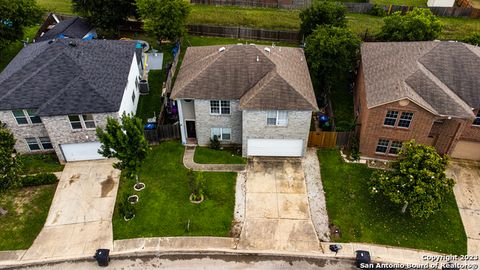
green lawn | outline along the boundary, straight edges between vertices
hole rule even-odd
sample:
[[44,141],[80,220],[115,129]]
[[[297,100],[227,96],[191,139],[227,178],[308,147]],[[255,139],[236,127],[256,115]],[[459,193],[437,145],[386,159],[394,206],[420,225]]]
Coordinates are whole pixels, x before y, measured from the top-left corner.
[[338,149],[318,150],[321,168],[321,175],[326,196],[327,210],[331,222],[341,230],[341,238],[336,240],[343,242],[364,242],[429,250],[449,254],[467,254],[467,243],[465,233],[453,193],[448,197],[442,210],[427,221],[415,220],[406,215],[401,215],[399,206],[395,206],[381,198],[372,198],[367,187],[367,180],[373,170],[362,164],[349,164],[342,161]]
[[194,162],[202,164],[246,164],[246,158],[242,157],[241,154],[236,152],[235,149],[229,149],[227,148],[223,150],[216,150],[205,147],[196,147],[194,158]]
[[[179,142],[171,141],[162,143],[154,148],[145,161],[140,172],[139,180],[146,184],[146,188],[139,192],[133,192],[133,182],[125,181],[121,182],[117,198],[122,198],[122,193],[138,194],[139,200],[135,219],[125,222],[116,209],[113,218],[113,225],[114,239],[121,239],[141,237],[166,236],[228,236],[233,218],[235,190],[236,173],[204,173],[206,181],[205,194],[205,201],[198,205],[189,202],[190,191],[187,176],[187,171],[182,162],[184,148]],[[186,226],[190,219],[190,231],[186,232]]]
[[370,0],[369,2],[373,4],[386,5],[384,6],[395,5],[411,6],[422,7],[427,7],[427,0]]
[[48,12],[54,12],[58,13],[71,14],[73,13],[72,8],[72,2],[69,0],[37,0],[37,3],[44,9]]
[[10,250],[25,249],[29,248],[41,230],[45,221],[56,189],[56,185],[46,185],[34,187],[24,188],[6,193],[0,200],[0,206],[9,211],[6,216],[0,217],[0,250]]
[[56,154],[34,154],[32,155],[20,155],[19,158],[23,165],[22,170],[22,174],[33,174],[45,172],[56,172],[63,171],[64,166],[59,163]]

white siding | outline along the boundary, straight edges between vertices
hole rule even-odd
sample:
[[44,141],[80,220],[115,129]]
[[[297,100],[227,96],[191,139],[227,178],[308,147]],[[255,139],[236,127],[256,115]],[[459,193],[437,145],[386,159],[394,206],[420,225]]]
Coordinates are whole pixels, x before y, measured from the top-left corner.
[[432,7],[453,7],[455,3],[455,0],[428,0],[427,5],[427,6]]
[[[135,54],[134,54],[129,73],[128,80],[124,93],[120,107],[119,112],[118,111],[120,118],[124,112],[128,114],[134,113],[135,115],[137,107],[140,94],[139,90],[136,86],[135,81],[140,75],[138,66]],[[132,96],[135,92],[135,101],[132,101]]]

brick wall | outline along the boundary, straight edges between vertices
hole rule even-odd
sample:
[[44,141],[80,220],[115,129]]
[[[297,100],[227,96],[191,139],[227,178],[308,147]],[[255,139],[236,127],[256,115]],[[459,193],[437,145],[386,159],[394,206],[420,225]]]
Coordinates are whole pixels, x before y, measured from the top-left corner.
[[247,153],[247,142],[249,138],[260,139],[300,139],[304,141],[304,147],[303,154],[304,154],[307,146],[310,124],[312,111],[288,111],[288,123],[286,127],[270,126],[266,126],[267,116],[267,111],[261,111],[245,110],[243,113],[243,138],[242,153],[245,157]]
[[239,109],[239,100],[234,100],[230,101],[230,107],[231,115],[210,115],[210,100],[194,100],[195,122],[196,132],[198,145],[202,146],[206,146],[210,144],[211,132],[211,128],[231,128],[231,141],[223,141],[220,143],[226,145],[231,144],[242,144],[242,113]]
[[[460,138],[460,140],[466,140],[471,141],[480,142],[480,126],[476,126],[472,125],[473,121],[469,121],[466,126]],[[478,109],[474,111],[474,112],[476,116],[479,111],[479,109]]]
[[[72,129],[67,115],[63,116],[58,116],[46,117],[42,118],[42,120],[53,145],[55,151],[61,163],[62,162],[66,161],[61,151],[60,146],[62,144],[76,143],[91,142],[97,141],[96,133],[95,129],[90,129],[74,130]],[[107,121],[107,117],[119,118],[118,113],[104,113],[100,114],[95,114],[93,115],[95,122],[96,127],[105,128]]]

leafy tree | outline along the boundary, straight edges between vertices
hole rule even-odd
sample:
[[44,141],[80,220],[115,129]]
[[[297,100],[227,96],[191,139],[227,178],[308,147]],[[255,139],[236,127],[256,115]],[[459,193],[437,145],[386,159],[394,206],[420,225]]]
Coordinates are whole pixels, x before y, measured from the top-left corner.
[[444,200],[452,190],[454,183],[452,179],[446,177],[445,171],[448,161],[448,156],[439,156],[434,147],[417,144],[413,140],[405,143],[399,153],[398,160],[392,164],[393,171],[387,171],[377,172],[373,174],[370,180],[370,186],[372,194],[382,194],[391,201],[396,204],[403,205],[401,213],[405,213],[408,207],[410,215],[417,218],[427,218],[439,210]]
[[300,15],[301,23],[301,33],[306,37],[314,31],[317,26],[322,25],[328,25],[340,27],[345,27],[347,22],[345,16],[347,10],[345,6],[339,2],[335,2],[327,1],[321,0],[323,1],[317,1],[309,7],[301,11]]
[[0,51],[14,41],[19,40],[24,37],[24,31],[25,27],[31,26],[39,22],[42,17],[42,11],[35,0],[17,0],[13,1],[9,0],[0,0]]
[[474,45],[478,46],[479,44],[480,46],[480,33],[478,32],[476,33],[475,33],[470,36],[464,40],[464,42]]
[[325,93],[328,93],[330,86],[334,83],[335,79],[338,74],[344,74],[352,68],[358,58],[361,41],[359,37],[349,29],[329,26],[320,26],[306,39],[306,44],[305,51],[309,65],[314,77],[318,79]]
[[118,32],[118,25],[122,24],[130,16],[136,16],[135,0],[72,0],[73,7],[73,11],[85,18],[95,27],[99,30],[103,31],[107,34],[112,34]]
[[427,41],[436,39],[442,31],[443,26],[439,19],[428,9],[415,8],[415,9],[407,13],[403,17],[400,12],[396,12],[391,15],[386,17],[383,19],[384,23],[378,36],[381,40],[388,41]]
[[191,9],[189,3],[183,0],[136,0],[139,14],[144,23],[144,30],[149,33],[155,36],[161,44],[161,40],[168,40],[175,41],[181,37],[186,31],[185,23]]
[[114,165],[114,167],[125,171],[128,177],[132,177],[138,173],[138,170],[142,162],[147,156],[149,149],[149,145],[144,136],[142,120],[134,116],[123,114],[121,120],[121,124],[116,118],[108,118],[105,130],[97,128],[96,133],[102,145],[99,153],[108,158],[116,158],[120,161]]
[[20,180],[19,175],[21,168],[21,162],[13,154],[14,150],[15,140],[13,135],[0,121],[0,195],[4,192],[10,188],[20,185]]

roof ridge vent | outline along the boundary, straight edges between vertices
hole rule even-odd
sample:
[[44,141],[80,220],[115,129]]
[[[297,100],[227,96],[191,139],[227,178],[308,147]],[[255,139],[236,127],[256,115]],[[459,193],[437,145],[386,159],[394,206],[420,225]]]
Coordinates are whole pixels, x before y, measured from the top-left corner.
[[222,47],[218,49],[218,52],[222,52],[225,51],[226,48],[224,47]]
[[264,51],[265,51],[269,53],[271,52],[270,48],[266,47],[265,46]]

